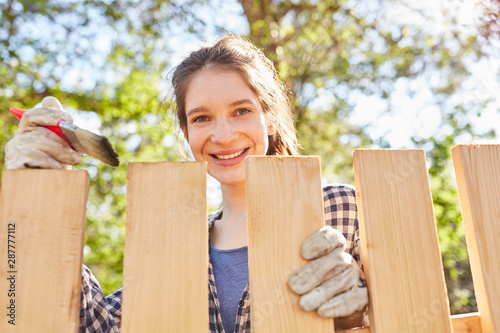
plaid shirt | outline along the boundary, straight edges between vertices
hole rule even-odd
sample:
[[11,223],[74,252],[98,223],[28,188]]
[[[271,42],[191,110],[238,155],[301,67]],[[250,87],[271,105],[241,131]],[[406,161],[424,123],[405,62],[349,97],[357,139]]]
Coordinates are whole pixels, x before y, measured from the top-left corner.
[[[82,270],[81,305],[80,316],[80,332],[102,333],[107,332],[120,332],[122,287],[105,298],[98,282],[89,269],[83,265]],[[325,222],[343,233],[346,238],[346,251],[361,265],[358,245],[359,239],[359,232],[354,188],[346,185],[331,185],[323,188]],[[217,293],[212,264],[210,260],[209,265],[209,333],[224,333],[220,311],[220,305]],[[250,297],[249,286],[247,285],[241,297],[238,307],[234,333],[250,333]],[[219,212],[209,214],[208,219],[210,230]]]

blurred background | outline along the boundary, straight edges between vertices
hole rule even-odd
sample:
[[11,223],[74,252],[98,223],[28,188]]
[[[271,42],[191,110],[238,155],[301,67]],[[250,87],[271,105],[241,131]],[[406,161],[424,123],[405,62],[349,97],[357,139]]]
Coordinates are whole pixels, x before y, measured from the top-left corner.
[[[48,95],[57,96],[79,126],[106,135],[121,157],[121,166],[114,169],[86,156],[77,168],[87,170],[91,176],[84,260],[98,278],[106,295],[121,286],[124,243],[127,163],[133,161],[181,160],[176,148],[178,129],[160,102],[168,98],[170,89],[168,79],[173,67],[190,52],[227,31],[249,38],[274,62],[283,80],[293,93],[292,102],[303,155],[321,155],[324,183],[353,183],[352,153],[355,148],[417,148],[425,150],[452,314],[477,311],[450,152],[457,143],[499,142],[500,128],[500,7],[499,1],[431,0],[412,1],[408,0],[238,0],[119,0],[115,1],[65,0],[22,1],[0,0],[0,111],[0,173],[4,168],[4,145],[14,134],[18,122],[8,111],[9,107],[31,108]],[[217,209],[221,199],[216,181],[207,179],[210,210]]]

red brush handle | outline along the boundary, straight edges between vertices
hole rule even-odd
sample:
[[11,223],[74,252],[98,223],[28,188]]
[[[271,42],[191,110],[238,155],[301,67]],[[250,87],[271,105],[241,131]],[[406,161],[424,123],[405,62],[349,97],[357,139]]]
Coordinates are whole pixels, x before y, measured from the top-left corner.
[[[43,126],[56,134],[63,139],[71,146],[71,144],[63,133],[59,126],[59,123],[61,120],[59,121],[57,126]],[[20,120],[26,111],[22,109],[16,108],[9,108],[10,111],[16,118]]]

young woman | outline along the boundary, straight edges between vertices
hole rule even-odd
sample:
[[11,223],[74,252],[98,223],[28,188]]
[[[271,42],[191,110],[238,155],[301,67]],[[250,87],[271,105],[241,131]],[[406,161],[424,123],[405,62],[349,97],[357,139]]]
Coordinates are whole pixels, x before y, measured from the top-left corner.
[[[298,147],[287,91],[269,59],[250,42],[229,34],[216,43],[193,52],[176,67],[172,80],[176,104],[176,114],[195,161],[207,161],[208,173],[220,182],[223,196],[222,210],[208,216],[210,234],[209,297],[210,332],[250,332],[250,295],[248,283],[247,239],[244,159],[250,155],[298,155]],[[311,237],[342,246],[341,251],[320,251],[309,265],[310,269],[301,269],[289,279],[290,288],[301,295],[301,307],[306,310],[316,310],[323,317],[336,317],[336,327],[354,327],[368,324],[363,312],[367,302],[367,291],[360,270],[360,259],[358,247],[359,235],[354,191],[351,187],[336,185],[323,188],[326,226]],[[61,118],[71,121],[68,115],[52,108],[40,107],[28,111],[21,121],[18,132],[6,147],[6,164],[9,169],[30,167],[51,168],[67,168],[80,162],[80,156],[70,149],[65,142],[39,125],[54,125]],[[119,332],[121,313],[122,288],[105,298],[98,283],[88,268],[83,266],[82,274],[81,332]],[[331,268],[327,272],[319,273],[318,262]]]

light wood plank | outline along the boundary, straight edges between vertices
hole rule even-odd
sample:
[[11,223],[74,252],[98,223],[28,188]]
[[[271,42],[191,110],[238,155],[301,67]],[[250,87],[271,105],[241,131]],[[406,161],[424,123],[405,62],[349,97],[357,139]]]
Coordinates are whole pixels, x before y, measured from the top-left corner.
[[315,312],[305,312],[299,308],[299,297],[288,288],[287,280],[291,273],[307,262],[300,255],[301,245],[305,239],[324,225],[323,206],[320,171],[320,162],[318,157],[249,157],[246,162],[247,217],[249,245],[249,270],[251,301],[251,313],[252,333],[298,332],[334,332],[333,319],[323,319]]
[[358,203],[362,257],[365,269],[370,299],[369,309],[371,329],[373,333],[430,332],[442,333],[451,331],[449,308],[433,210],[433,206],[423,150],[355,150],[354,155],[354,165],[356,192]]
[[206,162],[187,162],[183,163],[165,162],[157,163],[129,163],[128,168],[126,236],[125,246],[122,332],[206,332],[208,328],[208,235],[206,193]]
[[[7,170],[3,172],[0,194],[0,280],[0,302],[2,310],[2,318],[0,322],[0,332],[78,332],[79,321],[81,268],[82,263],[89,175],[84,171],[36,170]],[[15,305],[15,318],[6,316],[12,300]],[[8,253],[14,261],[8,261]],[[13,318],[15,326],[9,323]]]
[[479,313],[471,313],[459,315],[455,315],[451,316],[451,320],[453,328],[453,333],[482,333],[481,323],[481,319]]
[[[450,317],[453,329],[453,333],[482,333],[479,313],[471,313],[467,314],[459,315],[454,315]],[[336,333],[370,333],[370,328],[355,328],[357,329],[341,330],[337,330]]]
[[355,329],[340,330],[336,330],[335,333],[370,333],[370,328],[353,328]]
[[500,235],[500,145],[458,145],[452,149],[452,153],[465,231],[478,308],[481,315],[482,332],[500,332],[500,247],[499,243]]

